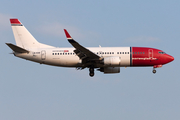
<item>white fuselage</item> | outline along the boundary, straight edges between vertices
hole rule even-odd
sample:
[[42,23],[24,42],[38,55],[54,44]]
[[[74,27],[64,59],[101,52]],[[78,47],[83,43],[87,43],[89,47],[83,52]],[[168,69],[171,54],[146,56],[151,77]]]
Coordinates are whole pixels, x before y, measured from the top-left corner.
[[[31,52],[27,53],[21,53],[23,54],[17,53],[15,53],[16,56],[24,59],[36,62],[43,64],[54,65],[52,66],[69,67],[81,67],[82,65],[82,61],[74,52],[75,49],[73,48],[48,48],[46,49],[30,49]],[[119,57],[121,61],[119,66],[112,66],[115,67],[126,66],[130,66],[130,47],[94,47],[90,48],[86,48],[98,55],[104,58],[106,57],[110,57],[114,56]],[[99,67],[104,67],[104,66],[105,65],[99,65]],[[105,66],[105,67],[110,67],[111,65],[109,66]],[[121,55],[120,53],[121,51]]]

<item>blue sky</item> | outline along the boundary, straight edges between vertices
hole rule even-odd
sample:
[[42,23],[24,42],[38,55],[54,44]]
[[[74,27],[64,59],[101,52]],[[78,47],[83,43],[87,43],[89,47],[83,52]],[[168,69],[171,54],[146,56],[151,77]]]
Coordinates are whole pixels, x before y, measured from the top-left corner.
[[[0,48],[1,52],[0,61],[0,120],[18,120],[22,119],[31,120],[108,120],[110,119],[117,120],[121,119],[126,120],[161,120],[179,120],[180,116],[180,88],[179,73],[180,63],[179,65],[180,58],[178,52],[179,45],[180,13],[180,1],[176,0],[153,0],[149,1],[139,0],[128,0],[124,1],[120,0],[85,0],[79,0],[75,1],[71,0],[52,1],[34,0],[29,1],[17,0],[2,0],[0,6]],[[86,47],[107,46],[113,47],[124,46],[140,46],[151,47],[160,49],[171,55],[176,59],[173,62],[163,66],[162,68],[158,68],[156,75],[152,74],[152,67],[136,68],[121,68],[121,74],[105,75],[97,71],[92,79],[89,77],[88,68],[82,71],[78,71],[73,68],[65,68],[42,65],[14,57],[11,53],[12,51],[4,44],[7,42],[15,43],[14,38],[9,21],[10,18],[18,18],[33,35],[36,39],[40,42],[58,47],[71,47],[64,34],[63,29],[66,28],[74,39]]]

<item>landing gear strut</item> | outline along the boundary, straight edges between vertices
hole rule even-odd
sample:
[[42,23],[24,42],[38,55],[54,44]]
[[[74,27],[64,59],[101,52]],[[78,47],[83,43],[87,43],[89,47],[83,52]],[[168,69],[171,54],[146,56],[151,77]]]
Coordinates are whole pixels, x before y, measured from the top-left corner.
[[163,66],[161,64],[159,65],[154,65],[153,67],[153,71],[152,71],[155,75],[156,71],[155,68],[159,68]]
[[94,75],[94,67],[90,67],[89,70],[90,73],[89,74],[92,78]]

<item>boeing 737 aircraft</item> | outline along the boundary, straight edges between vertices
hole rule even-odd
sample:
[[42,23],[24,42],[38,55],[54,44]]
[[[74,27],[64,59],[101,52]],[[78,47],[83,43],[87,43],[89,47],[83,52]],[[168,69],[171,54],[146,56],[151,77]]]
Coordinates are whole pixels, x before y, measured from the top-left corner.
[[136,67],[149,66],[153,67],[153,73],[156,73],[155,67],[156,68],[162,67],[162,65],[166,64],[174,60],[174,58],[161,50],[152,48],[144,47],[91,47],[87,48],[81,45],[73,39],[67,31],[68,30],[64,29],[65,34],[69,43],[74,47],[72,48],[59,48],[43,44],[38,42],[23,25],[18,19],[10,19],[10,21],[14,35],[16,43],[16,45],[9,43],[5,43],[13,50],[13,54],[17,57],[18,57],[35,62],[42,64],[44,64],[62,67],[74,67],[81,70],[85,68],[89,68],[89,74],[92,78],[94,75],[94,69],[95,69],[106,74],[116,73],[120,73],[120,67]]

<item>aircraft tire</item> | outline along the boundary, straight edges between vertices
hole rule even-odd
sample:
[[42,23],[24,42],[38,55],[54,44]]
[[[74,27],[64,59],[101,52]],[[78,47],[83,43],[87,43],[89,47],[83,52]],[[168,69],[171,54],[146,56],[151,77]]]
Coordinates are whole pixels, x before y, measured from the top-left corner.
[[153,70],[154,75],[156,72],[156,70]]
[[89,74],[91,78],[92,77],[94,76],[94,72],[90,72]]

